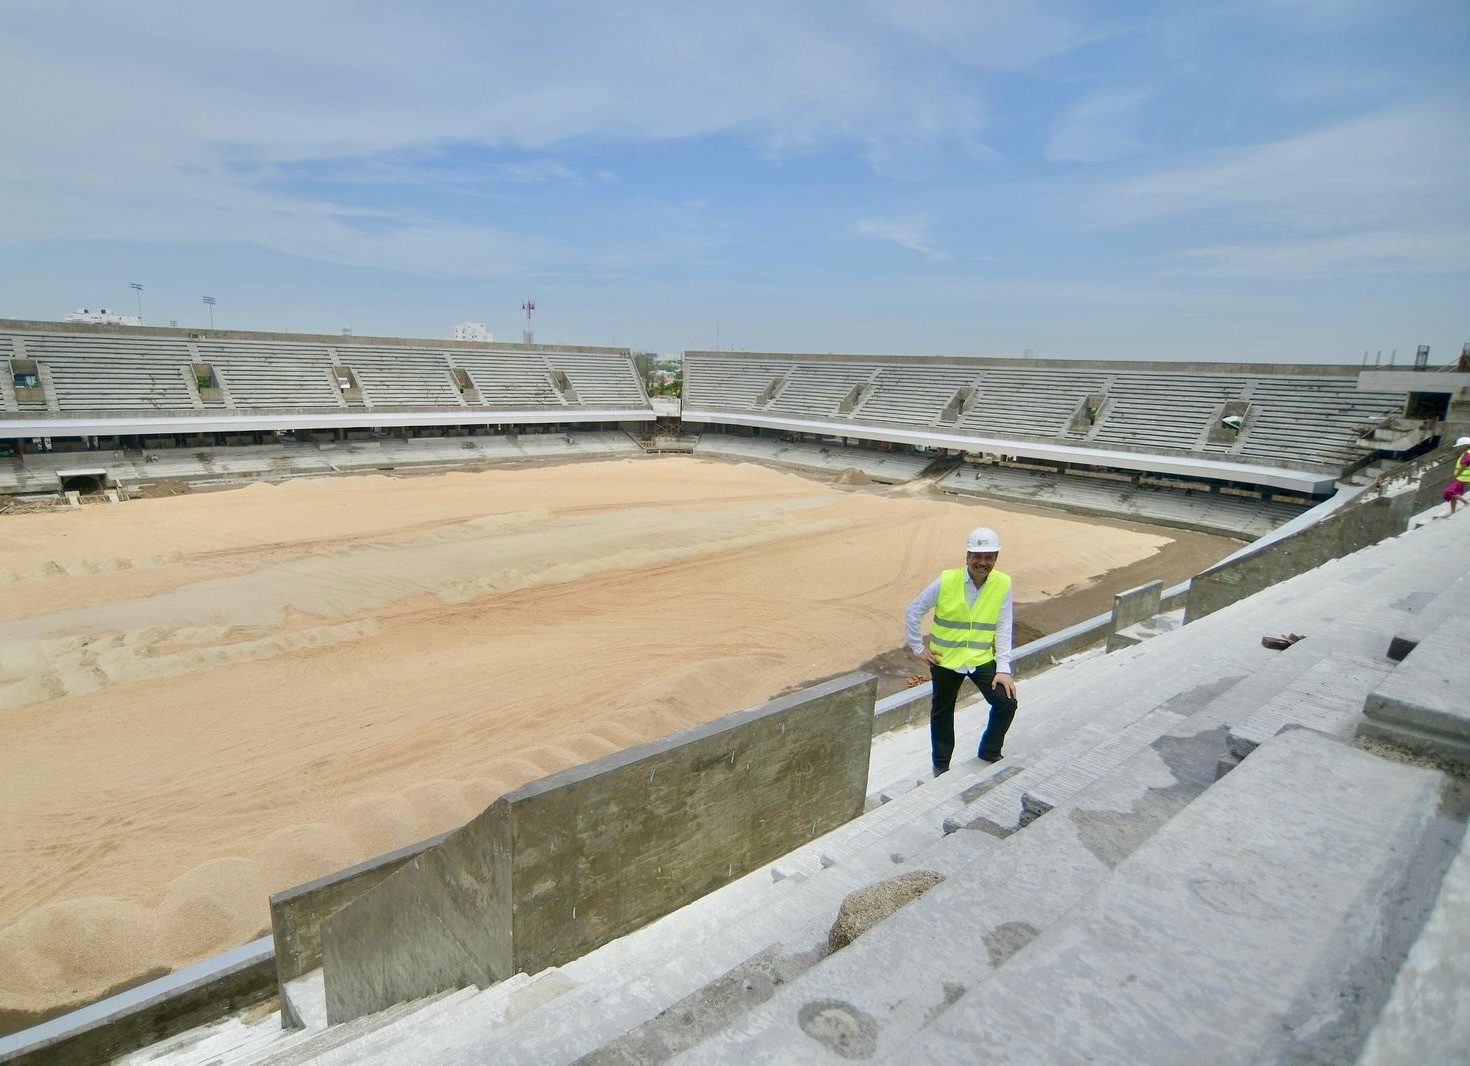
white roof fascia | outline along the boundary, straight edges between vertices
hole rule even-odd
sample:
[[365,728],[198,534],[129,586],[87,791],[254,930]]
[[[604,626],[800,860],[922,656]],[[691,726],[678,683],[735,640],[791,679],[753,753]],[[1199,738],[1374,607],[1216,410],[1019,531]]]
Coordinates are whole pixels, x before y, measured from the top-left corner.
[[0,419],[0,439],[165,433],[234,432],[286,430],[413,426],[572,423],[615,421],[654,421],[655,415],[651,409],[595,409],[577,408],[502,411],[468,410],[423,412],[394,411],[208,415],[75,417],[38,416]]

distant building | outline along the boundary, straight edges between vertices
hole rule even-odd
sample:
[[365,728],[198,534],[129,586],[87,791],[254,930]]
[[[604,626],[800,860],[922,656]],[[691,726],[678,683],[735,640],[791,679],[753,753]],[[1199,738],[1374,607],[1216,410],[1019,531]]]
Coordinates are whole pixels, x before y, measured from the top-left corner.
[[457,324],[452,327],[451,339],[458,341],[493,342],[494,338],[483,322],[466,321]]
[[64,322],[79,322],[97,324],[110,324],[130,326],[143,326],[143,321],[139,316],[112,312],[103,307],[95,311],[86,308],[79,308],[66,316]]

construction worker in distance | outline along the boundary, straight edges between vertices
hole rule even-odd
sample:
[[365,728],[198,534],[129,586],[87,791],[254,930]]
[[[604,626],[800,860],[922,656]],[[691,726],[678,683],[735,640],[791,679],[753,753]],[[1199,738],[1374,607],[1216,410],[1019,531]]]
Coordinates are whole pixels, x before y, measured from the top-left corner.
[[1464,498],[1470,487],[1470,437],[1462,436],[1455,441],[1456,456],[1453,477],[1444,490],[1443,496],[1449,507],[1448,515],[1453,516],[1459,504],[1466,502]]
[[[929,665],[932,687],[930,726],[932,764],[935,776],[948,771],[955,743],[953,720],[956,700],[966,676],[972,680],[990,707],[988,724],[979,745],[978,758],[989,763],[1001,760],[1003,740],[1017,709],[1016,688],[1011,672],[1013,620],[1012,582],[1009,575],[994,569],[1001,546],[997,532],[982,526],[971,531],[966,541],[966,566],[945,570],[910,603],[905,614],[907,647],[917,657]],[[923,616],[932,609],[934,617],[927,643],[919,635]]]

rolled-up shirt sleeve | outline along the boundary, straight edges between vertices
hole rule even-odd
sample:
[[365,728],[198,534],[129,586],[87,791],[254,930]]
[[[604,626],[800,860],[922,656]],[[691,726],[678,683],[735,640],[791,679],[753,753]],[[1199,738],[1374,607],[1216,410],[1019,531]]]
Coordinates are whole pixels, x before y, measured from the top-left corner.
[[[923,618],[933,607],[937,600],[941,580],[935,578],[908,606],[905,613],[905,637],[908,648],[914,654],[921,654],[925,649],[921,629]],[[1006,644],[1009,648],[1009,637]]]

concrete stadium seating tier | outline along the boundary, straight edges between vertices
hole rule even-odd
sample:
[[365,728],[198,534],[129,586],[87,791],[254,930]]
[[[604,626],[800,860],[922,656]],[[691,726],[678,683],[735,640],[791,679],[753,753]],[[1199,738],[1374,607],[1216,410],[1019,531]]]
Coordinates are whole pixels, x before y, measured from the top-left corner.
[[[0,355],[9,371],[0,390],[0,436],[82,436],[180,431],[186,432],[413,424],[412,413],[424,412],[424,424],[652,420],[651,406],[626,350],[576,347],[526,346],[111,327],[0,320]],[[39,379],[35,388],[15,389],[16,374],[34,367]]]
[[48,398],[52,401],[39,409],[154,412],[195,407],[187,376],[192,359],[187,345],[182,342],[139,337],[116,338],[35,335],[25,338],[25,355],[42,367],[41,379]]
[[1137,461],[1119,463],[1118,455],[1190,456],[1217,463],[1216,477],[1229,480],[1252,467],[1280,467],[1337,471],[1369,451],[1358,442],[1384,420],[1403,413],[1404,393],[1360,391],[1356,367],[1005,360],[686,352],[684,418],[696,422],[753,426],[1081,462],[1143,469]]
[[324,346],[246,341],[233,343],[201,341],[193,345],[201,360],[214,367],[222,386],[235,408],[270,410],[304,408],[336,410],[346,406],[335,384],[331,352]]

